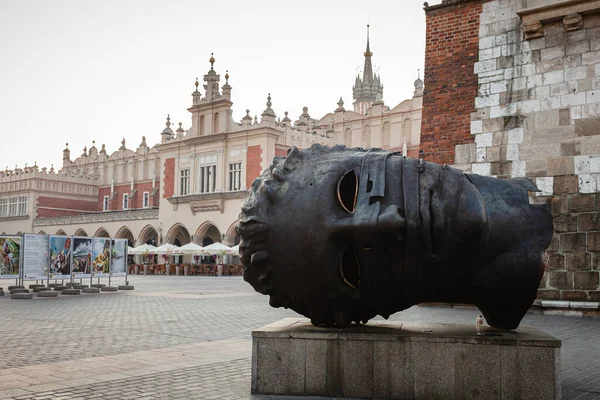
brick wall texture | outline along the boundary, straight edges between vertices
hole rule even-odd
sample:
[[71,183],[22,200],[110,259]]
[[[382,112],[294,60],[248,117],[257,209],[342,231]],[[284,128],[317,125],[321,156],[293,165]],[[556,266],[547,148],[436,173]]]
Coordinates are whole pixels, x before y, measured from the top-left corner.
[[[453,20],[448,13],[470,24],[469,10],[481,9],[477,30],[478,40],[478,60],[464,71],[465,59],[446,58],[452,69],[458,71],[459,77],[471,67],[477,79],[477,89],[474,99],[475,112],[471,113],[462,97],[448,98],[449,116],[454,116],[458,106],[462,115],[457,125],[449,125],[448,136],[454,137],[454,165],[467,172],[503,178],[528,177],[535,182],[540,192],[530,194],[530,201],[548,204],[554,218],[555,235],[547,254],[547,266],[538,293],[540,300],[600,301],[599,281],[600,271],[600,9],[591,9],[580,15],[582,23],[576,26],[564,25],[562,11],[567,15],[571,10],[555,8],[556,17],[534,35],[524,36],[523,23],[516,13],[519,5],[517,0],[495,0],[481,3],[467,2],[439,9],[428,14],[426,69],[426,87],[423,131],[426,144],[436,137],[439,122],[435,117],[448,90],[434,72],[439,66],[440,53],[447,51],[442,43],[456,31],[458,36],[472,28],[454,26],[454,30],[442,29]],[[464,131],[464,123],[470,118],[470,133]],[[465,36],[465,47],[470,49],[471,43]],[[469,49],[466,59],[473,61]],[[465,141],[468,134],[475,142]],[[444,162],[451,157],[437,157]],[[447,116],[437,117],[443,122]]]
[[262,161],[262,149],[260,145],[256,145],[252,146],[249,146],[247,150],[246,171],[246,187],[249,188],[251,187],[252,181],[260,175],[262,171],[261,165]]
[[70,215],[77,215],[81,213],[80,211],[88,211],[92,212],[97,210],[97,202],[93,201],[73,199],[69,199],[45,196],[39,196],[37,200],[37,217],[48,217]]
[[164,188],[163,194],[163,198],[169,198],[174,195],[175,179],[175,158],[170,158],[165,160],[164,167],[163,189]]
[[421,139],[420,145],[424,158],[428,161],[451,164],[455,162],[455,145],[474,142],[470,133],[470,114],[475,110],[474,99],[477,94],[477,77],[473,71],[473,66],[478,59],[478,45],[479,17],[482,8],[481,1],[447,1],[448,6],[431,10],[426,13],[426,43],[424,80],[425,86],[423,105]]

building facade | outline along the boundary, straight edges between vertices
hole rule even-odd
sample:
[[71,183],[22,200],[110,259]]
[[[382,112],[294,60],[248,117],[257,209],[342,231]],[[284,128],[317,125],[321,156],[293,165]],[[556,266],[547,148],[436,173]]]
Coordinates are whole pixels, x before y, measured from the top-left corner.
[[64,150],[61,171],[41,169],[37,166],[0,173],[0,213],[7,202],[6,215],[0,214],[0,232],[7,233],[25,232],[127,238],[131,246],[149,243],[159,245],[166,242],[181,245],[193,242],[204,246],[216,241],[232,245],[238,242],[234,229],[243,199],[254,178],[269,166],[275,156],[285,156],[290,147],[306,148],[316,143],[325,145],[344,144],[350,147],[381,147],[417,156],[419,151],[423,81],[417,78],[413,97],[391,108],[384,103],[382,79],[372,71],[370,44],[367,38],[363,78],[354,84],[354,110],[346,110],[341,97],[333,112],[319,118],[312,118],[306,106],[296,120],[292,120],[286,111],[282,117],[276,114],[271,96],[266,96],[265,108],[259,117],[250,117],[250,110],[239,122],[232,119],[232,87],[226,72],[223,82],[216,70],[214,57],[210,58],[210,68],[201,82],[195,81],[190,108],[191,126],[185,130],[180,122],[175,130],[168,116],[157,145],[149,147],[144,136],[135,150],[127,148],[124,138],[119,149],[109,154],[103,144],[99,151],[94,144],[73,160],[68,147]]
[[539,300],[571,303],[600,302],[599,280],[600,268],[600,87],[600,5],[597,1],[523,0],[445,0],[439,5],[426,7],[427,26],[425,79],[428,83],[424,96],[423,121],[421,147],[426,160],[448,163],[468,172],[504,178],[527,177],[534,180],[541,192],[531,194],[531,202],[547,203],[554,216],[555,235],[547,254],[546,270],[538,292]]

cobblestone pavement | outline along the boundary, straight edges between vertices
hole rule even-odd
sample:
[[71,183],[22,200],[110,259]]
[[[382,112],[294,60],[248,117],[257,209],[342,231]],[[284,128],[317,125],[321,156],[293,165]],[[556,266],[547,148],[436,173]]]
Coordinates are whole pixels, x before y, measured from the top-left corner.
[[[258,294],[239,277],[131,276],[130,281],[136,291],[41,298],[25,301],[11,300],[9,296],[0,297],[0,399],[261,399],[265,396],[250,396],[251,330],[283,318],[297,315],[288,310],[270,308],[266,297]],[[563,399],[600,399],[600,319],[542,315],[529,313],[521,324],[536,327],[562,340],[562,377]],[[469,308],[415,307],[392,316],[392,320],[472,323],[479,311]],[[5,288],[13,282],[0,281]]]

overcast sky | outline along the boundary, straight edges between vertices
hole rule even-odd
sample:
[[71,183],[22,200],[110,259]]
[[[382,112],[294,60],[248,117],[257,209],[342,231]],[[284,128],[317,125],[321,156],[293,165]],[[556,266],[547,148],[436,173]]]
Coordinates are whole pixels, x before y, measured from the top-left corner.
[[423,70],[424,56],[425,17],[421,1],[374,2],[347,0],[343,2],[330,0],[278,1],[271,0],[235,1],[178,0],[164,1],[141,0],[0,0],[0,127],[2,138],[0,168],[30,165],[37,161],[40,166],[61,165],[63,148],[68,141],[72,160],[94,141],[99,149],[104,142],[109,153],[117,150],[123,137],[134,150],[145,135],[150,146],[158,143],[168,113],[175,125],[181,121],[186,130],[192,124],[188,108],[191,104],[195,78],[201,78],[208,71],[210,54],[214,52],[216,70],[224,84],[225,69],[229,70],[235,121],[239,121],[247,109],[260,118],[269,92],[278,118],[287,110],[294,121],[306,105],[313,118],[334,110],[339,97],[343,97],[347,110],[352,108],[352,87],[358,68],[363,66],[367,24],[371,24],[371,51],[384,85],[384,101],[392,107],[412,95],[418,68]]

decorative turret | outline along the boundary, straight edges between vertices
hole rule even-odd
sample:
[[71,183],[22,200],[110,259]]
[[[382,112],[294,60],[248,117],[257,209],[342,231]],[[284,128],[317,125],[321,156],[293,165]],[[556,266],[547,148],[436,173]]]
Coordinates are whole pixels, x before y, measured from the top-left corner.
[[364,54],[365,58],[362,81],[358,75],[357,76],[353,89],[354,107],[354,111],[363,115],[376,99],[379,94],[383,98],[383,86],[381,83],[380,75],[374,74],[371,59],[373,54],[370,50],[369,25],[367,25],[367,45]]
[[88,152],[88,155],[93,158],[96,158],[98,154],[98,151],[95,145],[95,139],[92,143],[92,145]]
[[177,138],[179,139],[183,138],[185,131],[182,127],[182,122],[179,122],[179,126],[177,130],[176,129],[177,134]]
[[281,123],[285,126],[290,126],[291,124],[291,120],[288,116],[288,112],[286,111],[284,112],[285,116],[281,121]]
[[198,91],[199,81],[198,83],[198,78],[196,78],[195,85],[195,90],[192,94],[193,98],[193,105],[197,105],[200,104],[201,100],[201,92]]
[[246,126],[250,126],[252,123],[252,118],[250,115],[250,110],[248,109],[246,109],[246,114],[242,119],[242,125]]
[[212,101],[217,100],[220,96],[219,89],[219,85],[220,77],[214,69],[215,58],[213,57],[213,53],[211,53],[211,57],[208,61],[211,63],[211,67],[207,74],[204,77],[204,81],[207,83],[203,86],[206,91],[206,98],[205,96],[206,101]]
[[341,96],[337,104],[338,106],[339,107],[335,110],[336,114],[338,112],[344,112],[345,110],[344,106],[344,102]]
[[303,113],[300,115],[299,120],[296,125],[299,127],[302,127],[307,126],[310,118],[310,116],[308,112],[308,107],[304,106],[306,107],[303,107]]
[[126,146],[126,141],[124,137],[123,136],[123,141],[122,139],[121,145],[119,149],[121,151],[123,151],[127,149]]
[[68,143],[66,143],[66,146],[64,150],[63,151],[63,167],[67,167],[70,163],[70,151],[68,147]]
[[413,98],[416,97],[422,97],[423,95],[424,84],[423,80],[420,79],[420,70],[418,70],[418,77],[416,81],[415,79],[414,86],[415,88]]
[[222,89],[223,97],[230,101],[231,101],[231,88],[232,88],[228,83],[229,76],[228,71],[227,69],[226,72],[225,77],[226,81],[225,83],[222,87]]
[[166,124],[166,128],[162,131],[161,136],[161,143],[164,143],[174,138],[174,133],[170,127],[171,123],[170,122],[170,114],[168,114]]
[[274,118],[277,116],[271,107],[272,106],[271,97],[270,93],[269,92],[267,99],[267,104],[266,102],[267,107],[263,112],[261,115],[263,118],[266,117],[270,117]]

